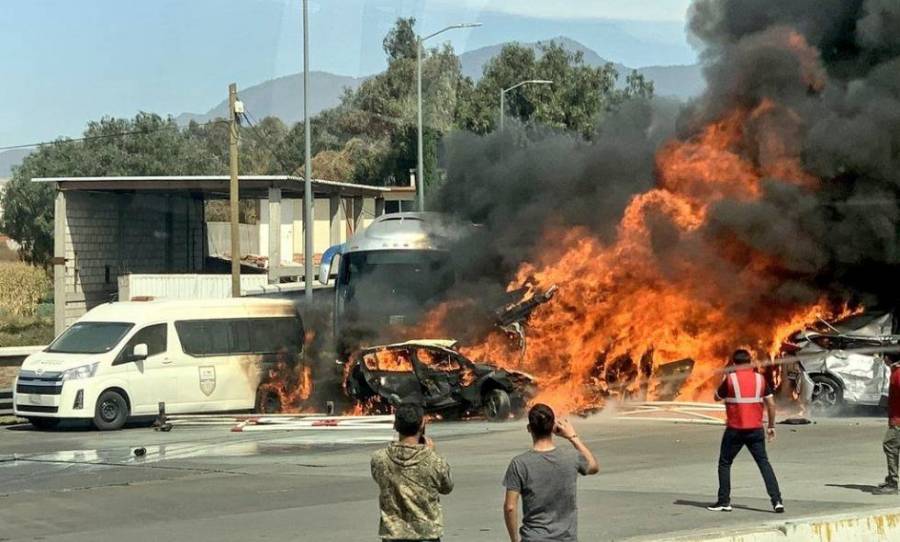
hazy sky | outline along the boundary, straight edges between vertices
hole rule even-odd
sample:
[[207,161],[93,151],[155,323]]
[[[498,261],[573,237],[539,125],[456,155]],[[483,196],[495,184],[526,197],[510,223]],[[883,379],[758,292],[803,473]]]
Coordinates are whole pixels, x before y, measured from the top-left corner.
[[[176,115],[182,112],[205,112],[226,96],[228,83],[235,80],[241,88],[302,70],[299,0],[0,0],[0,94],[4,99],[0,114],[0,147],[80,134],[86,122],[104,115],[131,116],[140,110]],[[684,38],[684,17],[691,0],[310,0],[311,68],[354,76],[376,73],[386,65],[380,42],[397,17],[415,16],[421,32],[428,33],[458,22],[482,22],[483,27],[444,34],[458,52],[507,41],[534,41],[563,35],[578,40],[607,58],[631,66],[694,62],[695,54]]]

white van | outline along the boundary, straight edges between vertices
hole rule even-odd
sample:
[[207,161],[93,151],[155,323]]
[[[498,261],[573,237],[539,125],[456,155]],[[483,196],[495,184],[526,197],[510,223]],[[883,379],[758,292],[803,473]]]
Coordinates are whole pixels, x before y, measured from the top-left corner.
[[44,350],[28,357],[21,367],[14,388],[14,412],[39,428],[52,428],[62,419],[90,419],[99,430],[120,429],[131,416],[151,416],[158,413],[159,403],[165,402],[166,413],[194,413],[220,411],[250,411],[259,404],[258,389],[264,371],[278,360],[297,363],[302,350],[304,331],[302,322],[291,301],[239,297],[238,299],[174,301],[158,300],[108,303],[94,308],[67,329]]

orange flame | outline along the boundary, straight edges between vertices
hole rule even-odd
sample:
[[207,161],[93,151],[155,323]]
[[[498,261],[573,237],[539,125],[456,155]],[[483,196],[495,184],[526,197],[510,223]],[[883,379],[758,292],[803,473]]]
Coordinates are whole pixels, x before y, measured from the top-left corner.
[[[780,285],[778,256],[762,254],[738,240],[704,233],[711,207],[726,198],[749,202],[761,198],[764,182],[789,183],[812,191],[819,181],[805,171],[799,158],[803,128],[798,115],[769,99],[752,108],[734,110],[699,131],[693,138],[668,142],[657,154],[658,187],[634,197],[624,212],[614,241],[606,245],[585,229],[548,227],[536,260],[523,264],[507,289],[514,290],[530,282],[543,289],[555,284],[561,287],[551,302],[538,308],[530,317],[524,356],[497,331],[481,343],[461,349],[465,355],[533,373],[542,385],[536,400],[564,412],[595,408],[602,399],[594,382],[626,371],[631,389],[640,386],[639,361],[653,366],[690,357],[695,361],[694,371],[679,396],[691,400],[706,399],[730,353],[739,346],[750,349],[759,359],[775,356],[784,338],[818,316],[832,317],[845,310],[822,297],[813,303],[787,302],[774,291]],[[425,327],[433,337],[451,306],[443,305],[428,317]],[[785,38],[806,63],[814,60],[802,39],[790,33]],[[812,80],[818,73],[810,68],[803,73]]]
[[278,361],[273,368],[269,369],[266,381],[260,387],[261,392],[272,392],[278,396],[281,407],[280,412],[285,413],[298,413],[306,410],[305,402],[309,399],[313,389],[313,381],[311,368],[304,364],[291,365],[283,361]]

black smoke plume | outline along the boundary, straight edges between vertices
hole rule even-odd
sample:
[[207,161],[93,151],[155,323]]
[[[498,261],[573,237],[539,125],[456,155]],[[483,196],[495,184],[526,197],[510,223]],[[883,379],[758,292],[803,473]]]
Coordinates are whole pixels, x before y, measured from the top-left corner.
[[659,146],[671,137],[689,139],[708,123],[735,109],[751,110],[768,100],[778,105],[761,126],[747,122],[742,153],[759,166],[775,158],[760,134],[785,127],[788,146],[775,151],[798,157],[805,171],[819,180],[814,190],[773,179],[764,180],[762,197],[753,201],[726,199],[713,206],[707,225],[689,239],[666,238],[664,223],[660,228],[660,257],[673,250],[689,256],[695,243],[735,238],[749,250],[771,256],[777,281],[766,295],[789,302],[810,301],[828,293],[837,300],[862,302],[867,305],[895,305],[900,288],[896,279],[900,257],[900,27],[900,2],[893,0],[696,0],[690,10],[688,27],[699,48],[708,90],[675,115],[669,106],[635,100],[603,119],[591,141],[546,130],[519,127],[487,136],[459,133],[447,140],[446,162],[447,178],[435,200],[440,209],[484,226],[476,238],[455,251],[471,290],[494,293],[503,289],[521,263],[548,247],[544,235],[549,226],[584,226],[601,239],[610,239],[630,198],[657,185],[655,159]]

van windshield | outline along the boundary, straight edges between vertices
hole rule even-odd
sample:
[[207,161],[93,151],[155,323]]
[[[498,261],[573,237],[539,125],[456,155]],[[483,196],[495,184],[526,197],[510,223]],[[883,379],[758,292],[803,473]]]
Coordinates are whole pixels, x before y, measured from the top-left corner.
[[59,336],[48,348],[46,352],[59,353],[86,354],[98,354],[108,352],[116,346],[135,324],[120,322],[80,322],[74,324]]

